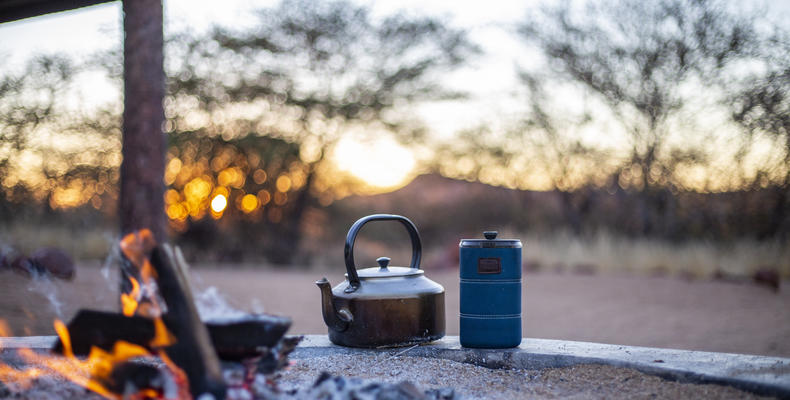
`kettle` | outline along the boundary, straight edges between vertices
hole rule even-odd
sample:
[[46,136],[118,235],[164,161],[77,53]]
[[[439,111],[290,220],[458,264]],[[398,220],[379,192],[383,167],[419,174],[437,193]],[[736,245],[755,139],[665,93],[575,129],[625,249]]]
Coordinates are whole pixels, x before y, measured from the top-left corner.
[[[363,348],[394,347],[437,340],[445,335],[445,315],[444,288],[426,277],[420,268],[421,252],[421,241],[416,226],[405,216],[386,214],[375,214],[361,218],[354,223],[347,234],[344,251],[346,271],[346,280],[333,288],[325,277],[315,283],[321,290],[323,320],[327,326],[330,341],[338,345]],[[381,257],[376,260],[379,266],[357,270],[355,265],[353,251],[356,237],[363,225],[372,221],[398,221],[407,229],[412,245],[412,259],[409,267],[389,266],[389,257]]]

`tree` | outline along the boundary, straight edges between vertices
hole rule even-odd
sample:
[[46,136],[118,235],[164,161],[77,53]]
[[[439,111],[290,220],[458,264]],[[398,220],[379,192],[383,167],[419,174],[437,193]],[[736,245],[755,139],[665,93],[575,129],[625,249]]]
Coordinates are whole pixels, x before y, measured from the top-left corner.
[[[21,184],[15,178],[22,151],[27,148],[37,129],[44,125],[56,110],[56,99],[66,88],[74,72],[74,67],[71,61],[61,56],[37,56],[29,61],[24,70],[17,74],[5,74],[0,81],[0,105],[0,175],[1,199],[6,202],[12,188]],[[11,216],[5,214],[1,215],[4,220]]]
[[[463,94],[445,90],[438,82],[442,74],[459,66],[478,51],[462,30],[453,29],[436,19],[402,15],[374,18],[366,8],[340,1],[287,0],[272,8],[260,10],[260,26],[253,31],[238,31],[217,27],[205,34],[180,34],[166,40],[166,65],[165,128],[169,147],[166,164],[141,173],[143,183],[152,187],[160,185],[162,166],[169,189],[161,199],[144,198],[139,205],[132,190],[120,190],[140,213],[156,217],[158,204],[166,211],[172,228],[190,237],[235,225],[225,232],[244,232],[245,245],[261,248],[268,260],[288,264],[298,250],[305,217],[313,207],[324,206],[351,192],[358,183],[336,170],[329,157],[340,139],[349,135],[365,139],[387,134],[407,142],[420,138],[424,129],[409,111],[421,101],[457,98]],[[64,208],[90,204],[93,194],[117,196],[120,128],[120,104],[81,114],[61,107],[65,96],[60,92],[35,97],[42,104],[25,104],[24,89],[41,85],[43,93],[71,80],[47,79],[57,71],[58,63],[46,67],[49,75],[39,72],[7,78],[0,86],[0,95],[11,100],[1,106],[3,147],[16,143],[32,151],[51,151],[53,160],[63,155],[69,161],[44,171],[50,184],[30,189],[54,200],[60,176],[74,176],[73,202],[63,203]],[[74,153],[26,143],[44,121],[57,131],[108,139],[96,142],[103,148],[81,153],[70,161]],[[101,67],[119,84],[124,73],[147,72],[128,66],[122,68],[121,53],[116,49],[83,64],[62,63],[78,72]],[[127,107],[124,125],[139,124],[139,130],[158,132],[156,110],[133,111]],[[126,165],[125,173],[150,166]],[[158,157],[156,145],[142,153]],[[234,242],[217,237],[213,242],[222,245]],[[0,157],[14,152],[0,148]],[[91,204],[107,206],[100,198]],[[154,144],[150,141],[142,141],[141,148]],[[17,163],[9,160],[1,168]],[[210,208],[215,197],[217,210]]]
[[778,30],[759,48],[758,61],[762,68],[745,76],[731,93],[728,105],[732,106],[732,119],[745,128],[749,135],[760,133],[775,137],[782,147],[783,155],[780,165],[763,165],[754,180],[754,186],[765,186],[765,181],[771,176],[779,176],[779,182],[771,188],[775,195],[772,220],[758,235],[762,237],[775,236],[787,236],[790,232],[790,33]]
[[[662,0],[655,2],[625,0],[614,3],[596,2],[577,8],[567,1],[545,9],[521,23],[517,32],[524,41],[535,45],[549,62],[542,72],[522,71],[522,80],[531,91],[553,89],[565,82],[572,82],[574,89],[586,96],[588,102],[582,116],[572,126],[605,121],[609,131],[600,133],[601,137],[622,134],[627,140],[628,153],[620,154],[610,150],[610,157],[621,160],[609,171],[613,185],[640,193],[641,234],[672,233],[673,203],[669,190],[706,189],[687,183],[690,167],[705,165],[717,150],[706,145],[706,140],[715,137],[709,116],[722,111],[729,90],[726,86],[744,63],[756,58],[755,52],[762,40],[751,15],[728,12],[727,4],[713,0]],[[532,98],[523,134],[535,134],[535,127],[540,132],[555,132],[558,121],[567,121],[568,106],[552,108],[552,98]],[[727,122],[718,120],[714,128],[719,128]]]
[[[287,214],[276,214],[277,235],[269,236],[268,255],[275,262],[289,262],[299,244],[302,218],[309,208],[348,192],[327,158],[340,139],[351,134],[372,138],[378,135],[391,135],[405,141],[418,139],[424,130],[409,114],[409,108],[420,101],[456,98],[462,94],[446,90],[437,83],[442,73],[461,65],[478,50],[467,40],[464,31],[449,28],[437,19],[396,15],[380,19],[373,18],[367,9],[344,1],[318,2],[303,0],[286,0],[274,8],[260,11],[260,26],[252,33],[216,28],[208,35],[194,38],[178,37],[170,45],[169,95],[167,99],[170,133],[226,139],[264,137],[275,138],[300,145],[296,168],[303,177],[300,185],[289,185],[287,196],[291,204]],[[251,174],[254,168],[243,172]]]
[[9,222],[24,211],[38,208],[37,213],[48,214],[57,209],[91,204],[98,208],[116,195],[112,189],[117,179],[118,133],[117,111],[102,109],[83,112],[68,102],[76,100],[72,89],[84,66],[63,55],[35,55],[19,73],[7,72],[0,81],[0,169],[0,219]]

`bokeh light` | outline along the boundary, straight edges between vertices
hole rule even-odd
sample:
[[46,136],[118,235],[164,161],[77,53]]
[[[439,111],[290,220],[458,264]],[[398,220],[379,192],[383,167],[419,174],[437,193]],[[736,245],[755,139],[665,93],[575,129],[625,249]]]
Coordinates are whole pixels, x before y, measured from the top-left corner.
[[255,195],[251,194],[246,194],[241,198],[240,207],[243,212],[247,213],[251,212],[258,208],[259,203],[258,199]]
[[227,199],[225,195],[219,194],[212,199],[211,204],[211,209],[216,213],[220,213],[226,209],[227,205]]

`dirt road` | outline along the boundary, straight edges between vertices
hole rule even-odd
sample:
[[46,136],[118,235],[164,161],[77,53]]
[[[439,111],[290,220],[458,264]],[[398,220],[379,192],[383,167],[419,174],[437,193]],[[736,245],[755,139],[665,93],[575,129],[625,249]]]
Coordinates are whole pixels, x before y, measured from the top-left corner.
[[[541,273],[527,273],[523,278],[523,336],[528,337],[573,340],[632,345],[780,356],[790,357],[790,291],[787,281],[778,294],[760,286],[714,281],[686,281],[675,278]],[[291,333],[326,333],[320,312],[319,290],[313,283],[325,275],[334,286],[342,280],[342,271],[303,271],[262,268],[219,268],[195,267],[193,271],[193,283],[205,299],[216,293],[236,307],[246,311],[262,311],[291,316],[294,321]],[[111,272],[105,279],[98,264],[81,264],[76,279],[71,282],[36,283],[8,271],[0,273],[0,319],[6,320],[14,336],[53,334],[51,320],[59,314],[49,298],[60,302],[60,318],[68,320],[78,308],[117,309],[117,276]],[[446,287],[447,334],[458,335],[458,279],[456,271],[428,271],[427,275]]]

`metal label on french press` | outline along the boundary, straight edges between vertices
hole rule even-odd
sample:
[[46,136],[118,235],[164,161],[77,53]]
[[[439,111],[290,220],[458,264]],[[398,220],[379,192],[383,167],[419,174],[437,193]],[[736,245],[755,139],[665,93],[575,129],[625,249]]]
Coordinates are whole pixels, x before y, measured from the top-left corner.
[[501,273],[501,263],[500,258],[478,258],[478,274],[497,274]]

